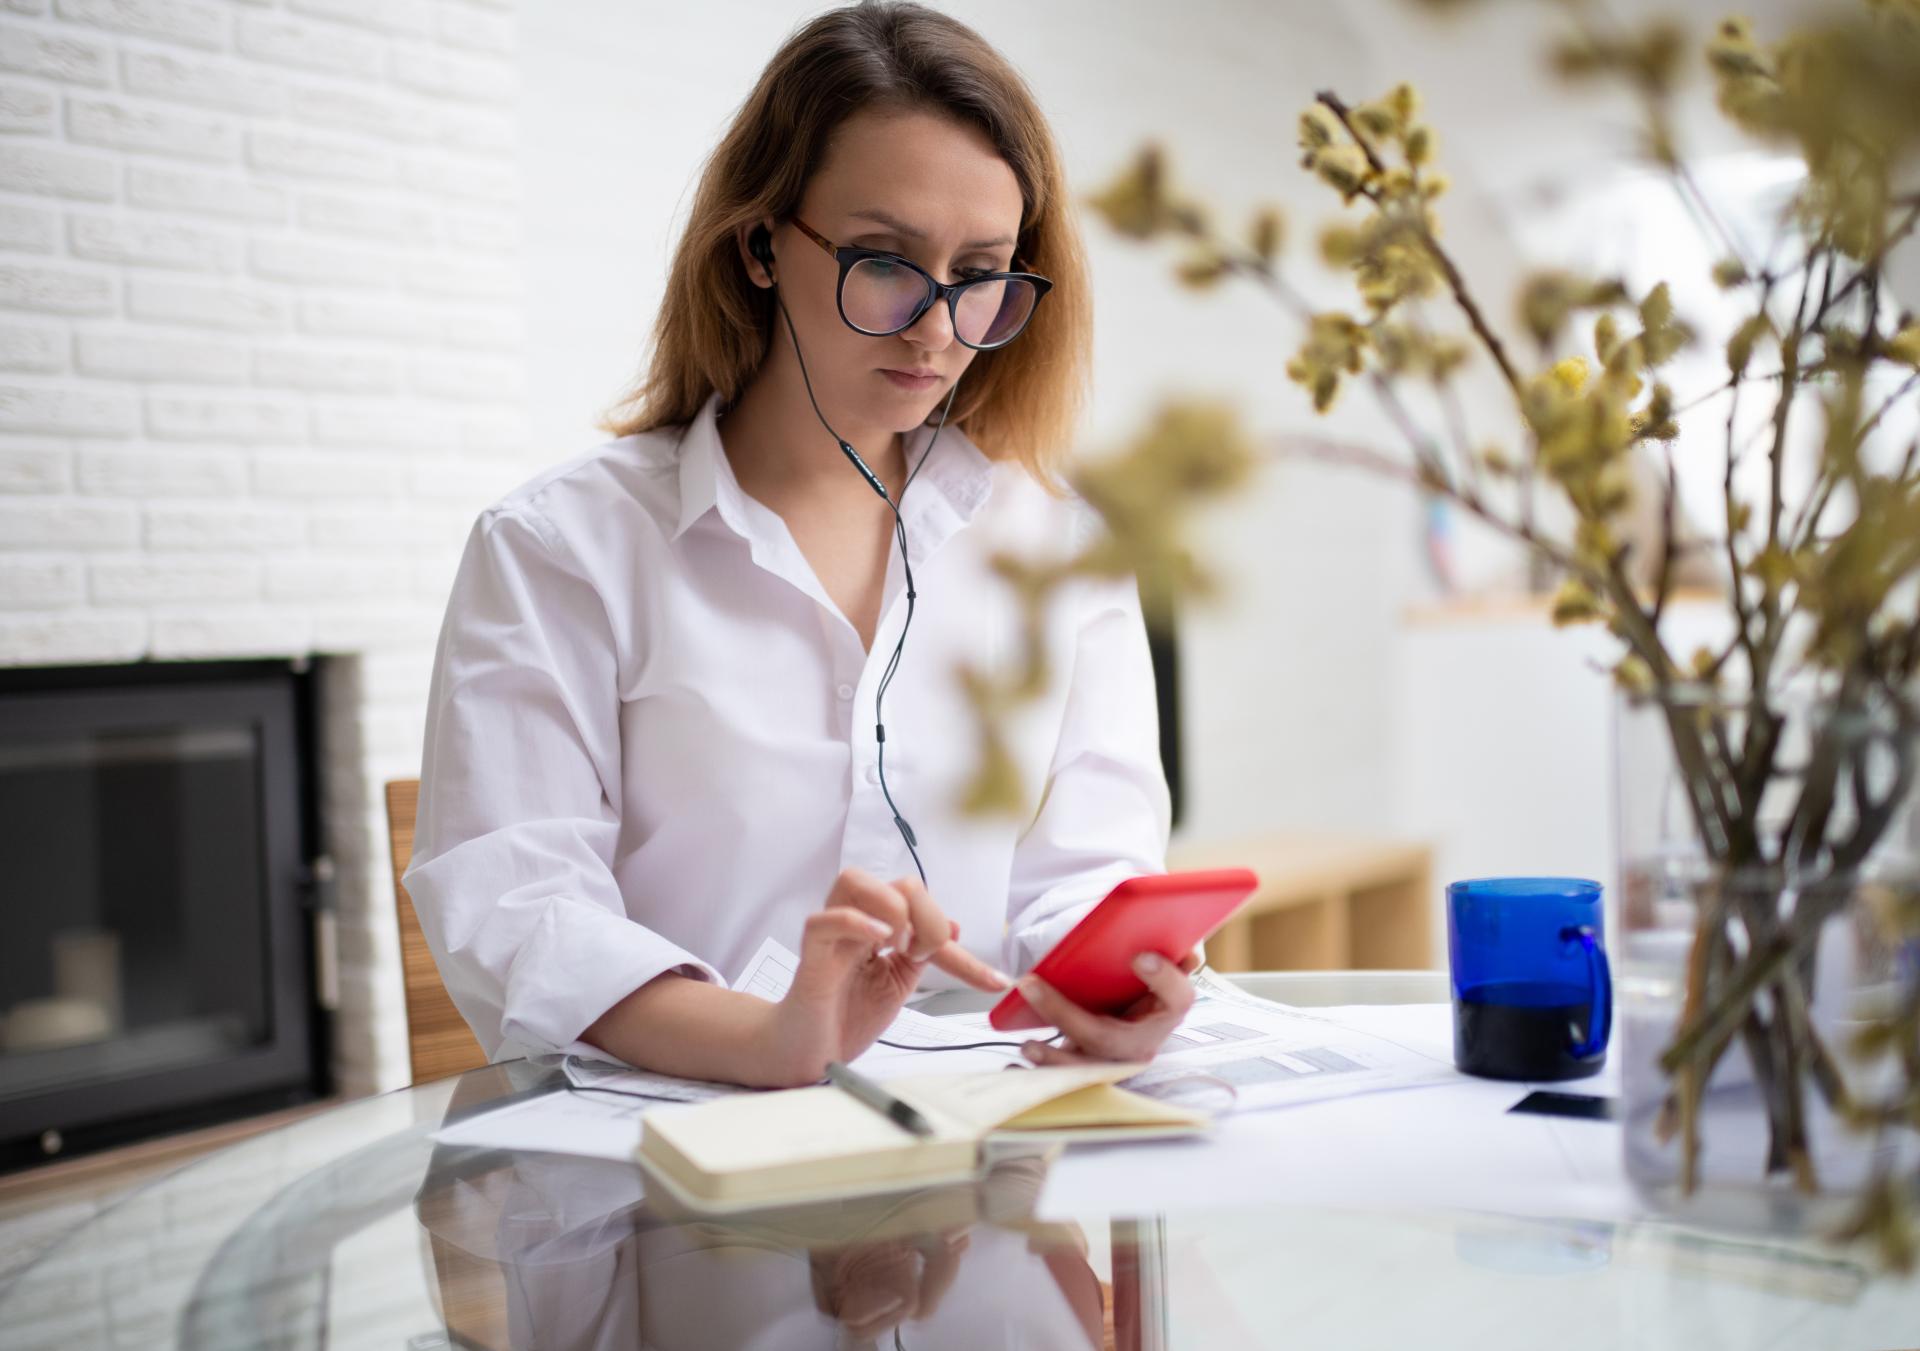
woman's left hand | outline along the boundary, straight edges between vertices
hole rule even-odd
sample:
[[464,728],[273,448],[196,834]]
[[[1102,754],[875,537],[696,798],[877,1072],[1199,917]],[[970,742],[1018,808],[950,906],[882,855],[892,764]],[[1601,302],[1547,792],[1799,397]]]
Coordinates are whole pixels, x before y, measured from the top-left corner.
[[1096,1013],[1077,1004],[1031,973],[1016,982],[1024,997],[1041,1018],[1066,1036],[1059,1047],[1038,1039],[1026,1041],[1021,1051],[1036,1065],[1082,1064],[1103,1061],[1150,1061],[1184,1017],[1195,999],[1189,976],[1200,964],[1197,950],[1176,965],[1151,952],[1137,955],[1133,968],[1149,989],[1120,1016]]

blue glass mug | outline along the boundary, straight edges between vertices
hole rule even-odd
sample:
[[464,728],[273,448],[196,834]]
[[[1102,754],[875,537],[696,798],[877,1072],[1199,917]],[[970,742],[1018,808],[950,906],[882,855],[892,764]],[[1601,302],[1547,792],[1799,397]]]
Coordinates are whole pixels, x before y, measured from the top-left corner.
[[1603,889],[1598,882],[1575,878],[1517,877],[1459,881],[1448,885],[1448,931],[1456,1066],[1467,1073],[1498,1079],[1548,1081],[1586,1077],[1603,1068],[1611,1025],[1612,997],[1610,969],[1603,942]]

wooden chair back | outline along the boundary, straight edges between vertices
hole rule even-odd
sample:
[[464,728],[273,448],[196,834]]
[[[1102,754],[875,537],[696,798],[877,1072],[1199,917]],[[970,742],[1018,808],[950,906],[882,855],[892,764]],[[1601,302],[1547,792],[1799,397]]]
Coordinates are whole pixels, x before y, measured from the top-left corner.
[[410,1059],[415,1084],[460,1073],[488,1064],[487,1056],[447,992],[424,936],[414,906],[402,882],[412,851],[420,780],[399,778],[384,785],[403,970]]

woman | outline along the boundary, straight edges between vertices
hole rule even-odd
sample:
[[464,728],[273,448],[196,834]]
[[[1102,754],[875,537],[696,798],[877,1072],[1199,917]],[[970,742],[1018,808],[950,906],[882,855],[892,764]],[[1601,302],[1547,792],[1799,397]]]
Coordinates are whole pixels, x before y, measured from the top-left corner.
[[[1163,871],[1170,816],[1144,628],[1133,582],[1070,586],[1044,633],[1056,688],[1017,715],[1009,752],[1039,802],[1018,820],[961,816],[953,807],[979,756],[954,672],[961,660],[1002,674],[1016,658],[1021,624],[991,552],[1073,548],[1095,528],[1092,511],[1051,477],[1070,441],[1088,361],[1090,314],[1084,263],[1053,138],[1018,74],[968,27],[914,4],[869,3],[827,13],[802,27],[775,56],[706,167],[656,325],[651,367],[608,442],[521,485],[478,517],[452,588],[432,675],[416,843],[405,882],[450,993],[492,1058],[555,1051],[611,1056],[646,1069],[762,1086],[817,1083],[828,1060],[858,1055],[916,992],[961,986],[999,992],[1124,877]],[[1036,981],[1027,998],[1066,1041],[1029,1044],[1036,1063],[1151,1058],[1191,1003],[1196,953],[1174,968],[1154,957],[1138,968],[1150,992],[1122,1018],[1087,1011]],[[769,935],[799,953],[790,991],[777,1003],[726,986]]]

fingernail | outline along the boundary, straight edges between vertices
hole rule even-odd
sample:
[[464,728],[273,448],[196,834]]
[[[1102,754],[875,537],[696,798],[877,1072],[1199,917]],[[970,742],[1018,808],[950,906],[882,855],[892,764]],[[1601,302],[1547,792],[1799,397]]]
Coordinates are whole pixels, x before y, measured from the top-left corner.
[[995,968],[989,968],[991,974],[1002,989],[1008,988],[1014,984],[1014,978],[1007,973]]
[[1163,960],[1157,953],[1147,952],[1139,955],[1134,962],[1134,966],[1137,972],[1144,975],[1156,972],[1163,966]]
[[1032,1041],[1024,1042],[1021,1048],[1021,1054],[1028,1059],[1036,1059],[1039,1054],[1039,1050],[1036,1044]]
[[884,1303],[860,1310],[858,1318],[865,1320],[886,1318],[905,1307],[906,1300],[904,1296],[896,1294],[892,1299]]
[[1031,997],[1037,994],[1039,982],[1035,977],[1029,975],[1019,978],[1018,987],[1023,996]]
[[877,938],[886,939],[892,936],[892,928],[884,922],[872,917],[864,917]]

